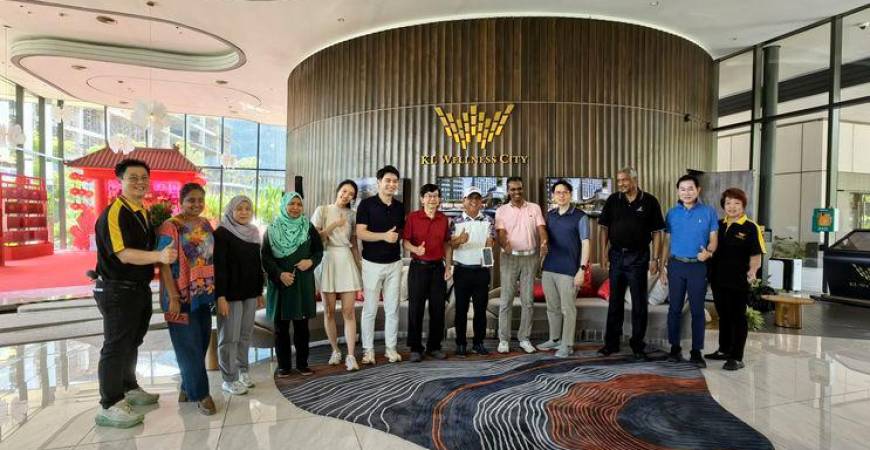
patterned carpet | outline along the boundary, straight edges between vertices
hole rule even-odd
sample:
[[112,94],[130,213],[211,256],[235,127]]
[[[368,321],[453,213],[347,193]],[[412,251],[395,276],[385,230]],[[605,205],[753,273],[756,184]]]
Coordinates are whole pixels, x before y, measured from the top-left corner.
[[685,448],[690,449],[738,448],[743,449],[772,449],[772,445],[764,436],[723,409],[709,394],[702,374],[693,365],[668,363],[660,360],[634,363],[621,356],[601,357],[595,354],[595,347],[579,346],[575,358],[559,359],[545,353],[499,355],[417,363],[379,364],[356,373],[344,372],[343,367],[315,366],[315,376],[276,380],[284,396],[296,405],[312,413],[366,425],[398,436],[427,448],[446,449],[572,449],[578,448],[639,449]]

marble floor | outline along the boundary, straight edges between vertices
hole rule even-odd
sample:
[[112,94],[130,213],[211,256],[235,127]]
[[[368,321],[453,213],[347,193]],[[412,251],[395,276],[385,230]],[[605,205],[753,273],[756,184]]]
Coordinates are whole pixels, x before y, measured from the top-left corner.
[[[272,379],[273,364],[268,350],[251,351],[252,373],[257,386],[249,395],[233,397],[221,393],[218,372],[209,373],[219,414],[209,417],[201,416],[192,404],[177,404],[178,371],[166,331],[150,332],[139,356],[138,373],[143,388],[161,394],[160,404],[147,411],[145,424],[126,430],[94,427],[93,417],[99,400],[96,375],[100,338],[86,338],[0,348],[0,449],[42,449],[65,448],[109,449],[249,449],[259,448],[388,449],[413,448],[417,446],[390,435],[359,425],[312,415],[292,405],[279,394]],[[767,436],[779,449],[870,449],[870,341],[839,338],[752,333],[747,350],[747,368],[737,372],[723,372],[718,363],[704,371],[711,393],[723,406]],[[708,342],[715,342],[716,330],[708,330]]]

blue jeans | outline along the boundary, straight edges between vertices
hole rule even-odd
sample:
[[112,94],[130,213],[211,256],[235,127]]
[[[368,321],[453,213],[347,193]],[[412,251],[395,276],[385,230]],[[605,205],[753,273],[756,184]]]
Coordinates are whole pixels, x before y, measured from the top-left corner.
[[209,395],[209,384],[205,364],[205,357],[210,342],[211,326],[212,322],[210,310],[206,307],[201,307],[189,313],[189,323],[185,325],[168,323],[169,332],[182,378],[181,389],[187,396],[189,401],[200,401]]
[[671,259],[668,268],[669,299],[668,328],[669,342],[674,347],[680,348],[680,332],[683,306],[687,293],[691,315],[692,337],[692,351],[700,351],[704,346],[705,322],[705,313],[704,306],[707,284],[707,269],[706,264],[700,262],[692,263],[686,263]]

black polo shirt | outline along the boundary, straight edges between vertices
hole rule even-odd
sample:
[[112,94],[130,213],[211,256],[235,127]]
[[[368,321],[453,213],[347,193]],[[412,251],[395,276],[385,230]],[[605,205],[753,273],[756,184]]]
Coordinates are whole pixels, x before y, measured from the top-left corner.
[[119,196],[102,212],[95,225],[95,239],[98,252],[97,271],[103,280],[149,282],[153,279],[154,271],[154,265],[136,265],[122,263],[116,254],[127,248],[146,251],[152,251],[155,246],[155,233],[149,222],[147,212],[144,208],[136,206]]
[[714,285],[743,289],[748,289],[747,273],[750,267],[749,262],[751,257],[765,253],[765,246],[760,227],[744,215],[737,220],[728,224],[724,219],[719,220],[718,239],[718,245],[711,264],[711,280]]
[[652,239],[652,233],[666,229],[659,201],[651,194],[639,190],[635,200],[630,203],[625,194],[618,192],[609,196],[598,220],[598,224],[608,228],[608,237],[611,248],[638,250],[647,249]]
[[[361,200],[357,209],[356,218],[357,225],[367,225],[367,231],[379,233],[386,232],[395,227],[397,232],[401,236],[405,224],[404,207],[400,201],[393,199],[390,205],[384,204],[377,195]],[[383,241],[371,242],[362,241],[362,258],[373,263],[387,264],[392,263],[401,259],[401,252],[400,239],[393,243]]]

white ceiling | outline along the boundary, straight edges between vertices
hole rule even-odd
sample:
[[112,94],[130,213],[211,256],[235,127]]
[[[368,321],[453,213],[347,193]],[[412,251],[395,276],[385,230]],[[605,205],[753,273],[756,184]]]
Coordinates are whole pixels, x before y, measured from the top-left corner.
[[[465,18],[504,16],[561,16],[598,18],[642,24],[676,34],[699,44],[715,58],[864,4],[856,0],[741,0],[723,1],[673,0],[449,0],[283,0],[261,1],[239,0],[156,0],[157,5],[150,9],[143,0],[68,0],[57,2],[11,0],[0,2],[0,22],[9,26],[9,46],[43,38],[81,41],[115,46],[99,52],[89,49],[91,58],[71,57],[66,48],[39,56],[48,45],[17,45],[11,53],[18,54],[20,67],[4,67],[4,75],[38,94],[50,98],[75,99],[114,106],[147,96],[163,101],[172,112],[240,117],[266,123],[285,124],[286,105],[286,79],[294,67],[310,55],[333,44],[368,33],[413,24]],[[186,58],[197,71],[142,67],[156,61],[173,64],[176,58]],[[202,62],[213,57],[240,59],[234,69]],[[825,45],[819,38],[812,37],[795,48]],[[106,15],[118,20],[113,26],[96,22],[97,15]],[[120,58],[117,46],[136,48],[128,59]],[[783,73],[803,73],[801,67],[785,67]],[[860,34],[855,49],[867,49],[864,38]],[[818,66],[818,56],[803,65]],[[84,70],[72,70],[73,65],[87,66]],[[227,85],[216,85],[217,80],[227,80]],[[738,79],[743,70],[738,67],[735,73]],[[10,60],[3,48],[3,61]]]

